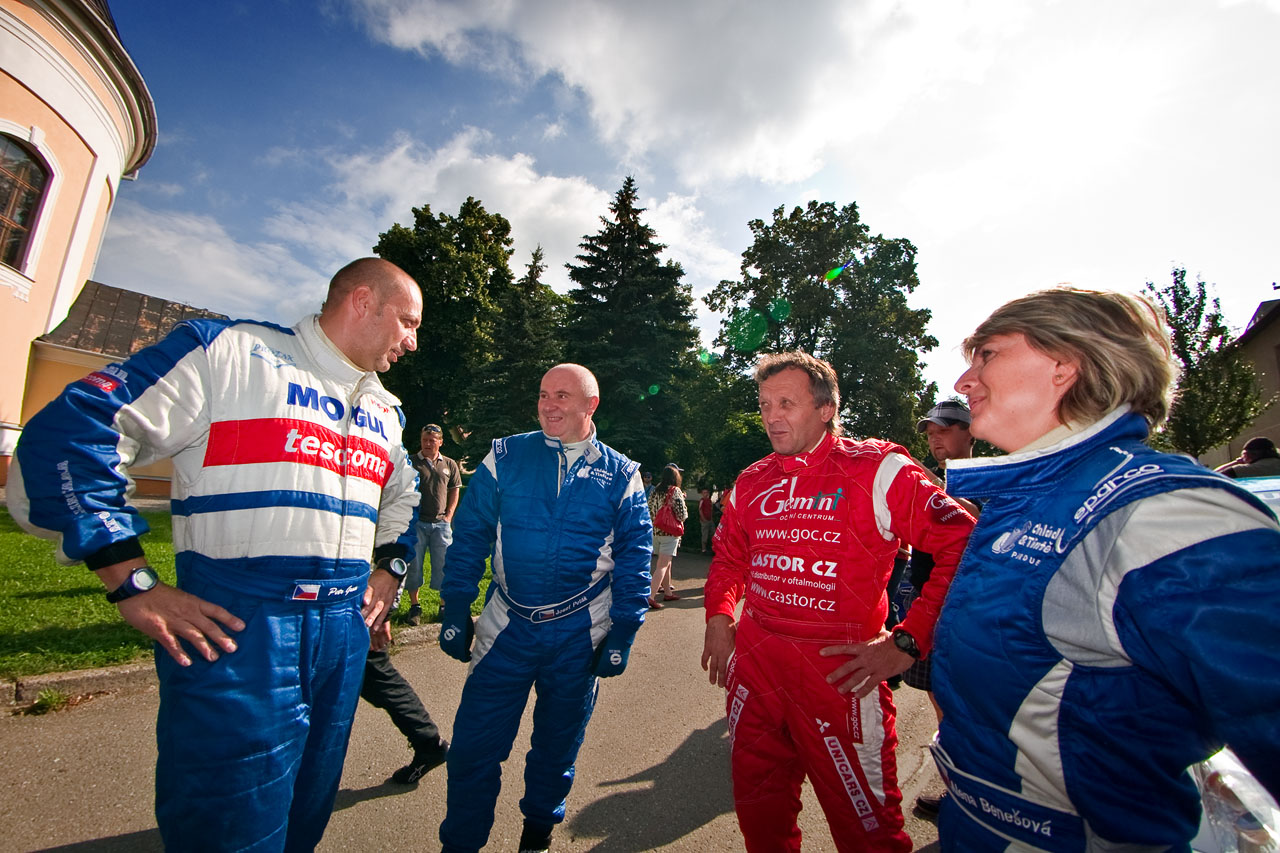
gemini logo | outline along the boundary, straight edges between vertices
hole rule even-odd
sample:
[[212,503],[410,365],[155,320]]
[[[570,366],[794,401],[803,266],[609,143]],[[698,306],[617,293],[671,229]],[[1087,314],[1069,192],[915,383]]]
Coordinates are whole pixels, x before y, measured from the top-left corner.
[[820,492],[810,496],[795,496],[796,478],[789,479],[785,479],[761,493],[751,502],[759,504],[761,514],[765,516],[773,516],[785,513],[808,511],[812,512],[833,513],[844,496],[842,487],[831,493]]

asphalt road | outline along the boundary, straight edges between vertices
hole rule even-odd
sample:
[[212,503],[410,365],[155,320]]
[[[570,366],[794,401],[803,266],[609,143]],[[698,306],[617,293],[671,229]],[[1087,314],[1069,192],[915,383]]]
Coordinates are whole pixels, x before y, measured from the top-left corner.
[[[743,849],[732,807],[723,691],[710,687],[699,665],[703,627],[701,586],[708,562],[694,553],[675,560],[676,586],[684,598],[651,615],[639,634],[625,675],[602,681],[599,702],[580,755],[566,822],[554,835],[552,850],[604,853],[657,850],[690,851]],[[150,688],[97,697],[69,710],[39,717],[17,716],[0,719],[0,750],[6,771],[0,778],[0,851],[161,851],[152,813],[156,690]],[[388,775],[408,760],[408,748],[385,714],[361,702],[334,814],[319,850],[417,851],[438,849],[437,830],[444,811],[445,770],[439,767],[414,788],[386,783]],[[908,807],[920,791],[936,793],[942,788],[925,750],[936,723],[924,693],[904,687],[898,690],[899,775]],[[403,648],[394,659],[449,737],[466,670],[431,643]],[[523,758],[529,735],[531,701],[507,769],[488,850],[515,850],[519,837]],[[807,851],[834,850],[823,814],[806,784],[800,821]],[[936,829],[907,812],[907,830],[919,850],[936,850]]]

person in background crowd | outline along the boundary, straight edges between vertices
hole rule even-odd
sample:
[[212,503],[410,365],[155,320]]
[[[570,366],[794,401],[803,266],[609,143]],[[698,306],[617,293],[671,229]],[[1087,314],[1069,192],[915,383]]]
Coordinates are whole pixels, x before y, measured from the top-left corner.
[[700,495],[699,510],[701,553],[706,554],[711,546],[711,540],[714,529],[713,519],[714,511],[714,505],[711,498],[711,489],[703,488],[698,491]]
[[[894,700],[885,679],[902,672],[932,648],[933,625],[974,520],[934,484],[901,446],[875,439],[860,441],[840,437],[838,381],[831,365],[800,351],[763,357],[756,369],[761,417],[774,451],[738,476],[715,536],[715,551],[705,589],[707,622],[702,664],[712,683],[726,688],[735,807],[748,851],[800,850],[801,834],[796,821],[802,780],[810,778],[839,851],[909,851],[896,775]],[[885,588],[901,540],[936,555],[936,570],[904,621],[889,632],[884,626],[888,606]],[[740,622],[733,623],[738,600],[744,599]]]
[[439,425],[431,423],[423,427],[420,436],[420,451],[409,458],[418,473],[421,500],[417,525],[417,546],[405,586],[411,605],[406,618],[409,625],[419,625],[422,613],[419,598],[419,591],[424,582],[424,564],[426,556],[430,556],[430,588],[439,591],[443,578],[443,567],[447,549],[452,540],[452,520],[458,503],[461,487],[461,469],[456,461],[441,454],[442,432]]
[[1143,296],[1060,288],[1031,294],[999,307],[963,344],[971,365],[955,384],[972,409],[971,432],[1009,455],[949,461],[946,482],[952,494],[986,502],[937,626],[932,674],[934,691],[944,713],[933,753],[949,790],[938,819],[942,850],[963,853],[1012,850],[1187,850],[1201,820],[1200,795],[1185,769],[1228,744],[1271,794],[1280,795],[1280,582],[1280,529],[1274,516],[1253,496],[1187,458],[1153,451],[1144,441],[1166,416],[1176,368],[1161,311]]
[[431,770],[445,762],[450,744],[440,736],[438,728],[411,685],[395,667],[386,648],[370,648],[367,658],[360,696],[374,706],[387,712],[393,724],[407,738],[412,754],[410,762],[393,773],[389,781],[406,785],[415,784]]
[[[663,601],[672,601],[680,599],[671,583],[671,565],[681,543],[681,535],[665,533],[655,523],[653,529],[653,552],[656,558],[648,604],[651,610],[663,609]],[[682,482],[682,471],[672,462],[664,467],[657,484],[648,498],[648,507],[651,520],[656,519],[661,508],[665,505],[669,507],[675,519],[682,524],[688,518],[688,511],[681,488]]]
[[[969,429],[970,415],[968,407],[959,400],[945,400],[930,409],[917,424],[917,431],[926,433],[930,454],[938,467],[922,466],[931,480],[941,488],[946,489],[943,477],[949,460],[972,458],[974,441]],[[931,659],[927,657],[914,663],[901,677],[908,686],[926,691],[940,722],[942,713],[932,693],[931,670]],[[909,579],[914,590],[919,590],[928,582],[934,563],[932,555],[921,551],[914,551],[909,561]],[[916,800],[915,810],[928,819],[936,819],[944,793],[940,796],[921,794]],[[954,500],[976,517],[980,508],[973,502],[952,496]]]
[[1240,456],[1236,459],[1219,467],[1216,471],[1234,479],[1255,477],[1280,476],[1280,453],[1272,440],[1261,435],[1250,439],[1245,445]]

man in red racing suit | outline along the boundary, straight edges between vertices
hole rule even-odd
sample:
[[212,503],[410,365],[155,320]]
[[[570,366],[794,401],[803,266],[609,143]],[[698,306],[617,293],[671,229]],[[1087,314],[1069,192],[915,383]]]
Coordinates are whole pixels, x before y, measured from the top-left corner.
[[[776,452],[747,468],[736,481],[715,536],[715,554],[706,585],[707,638],[702,660],[712,682],[726,687],[735,806],[748,851],[800,850],[801,834],[796,822],[801,782],[808,775],[824,811],[838,850],[909,851],[896,776],[894,709],[891,690],[882,681],[929,652],[935,622],[974,519],[930,481],[902,447],[879,440],[856,441],[838,436],[839,393],[834,370],[826,363],[798,351],[765,357],[757,368],[762,419]],[[936,556],[936,569],[906,619],[891,632],[884,629],[888,608],[885,590],[900,540]],[[735,627],[732,614],[743,597],[742,617]]]

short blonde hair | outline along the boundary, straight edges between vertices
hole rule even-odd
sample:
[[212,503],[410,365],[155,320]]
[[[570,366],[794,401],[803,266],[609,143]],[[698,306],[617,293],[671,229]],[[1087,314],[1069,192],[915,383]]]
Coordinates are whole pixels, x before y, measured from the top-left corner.
[[834,415],[826,424],[827,431],[837,436],[842,435],[842,427],[839,421],[840,397],[838,378],[834,369],[829,363],[800,350],[765,355],[757,364],[754,378],[757,384],[786,369],[796,369],[805,373],[809,379],[811,393],[817,408],[829,403],[835,407]]
[[1177,372],[1168,331],[1162,310],[1142,295],[1061,287],[1033,293],[1002,305],[962,343],[968,360],[988,339],[1001,334],[1022,334],[1034,349],[1059,359],[1075,362],[1079,367],[1078,377],[1059,403],[1058,416],[1063,423],[1071,420],[1092,422],[1126,402],[1155,428],[1167,418]]

